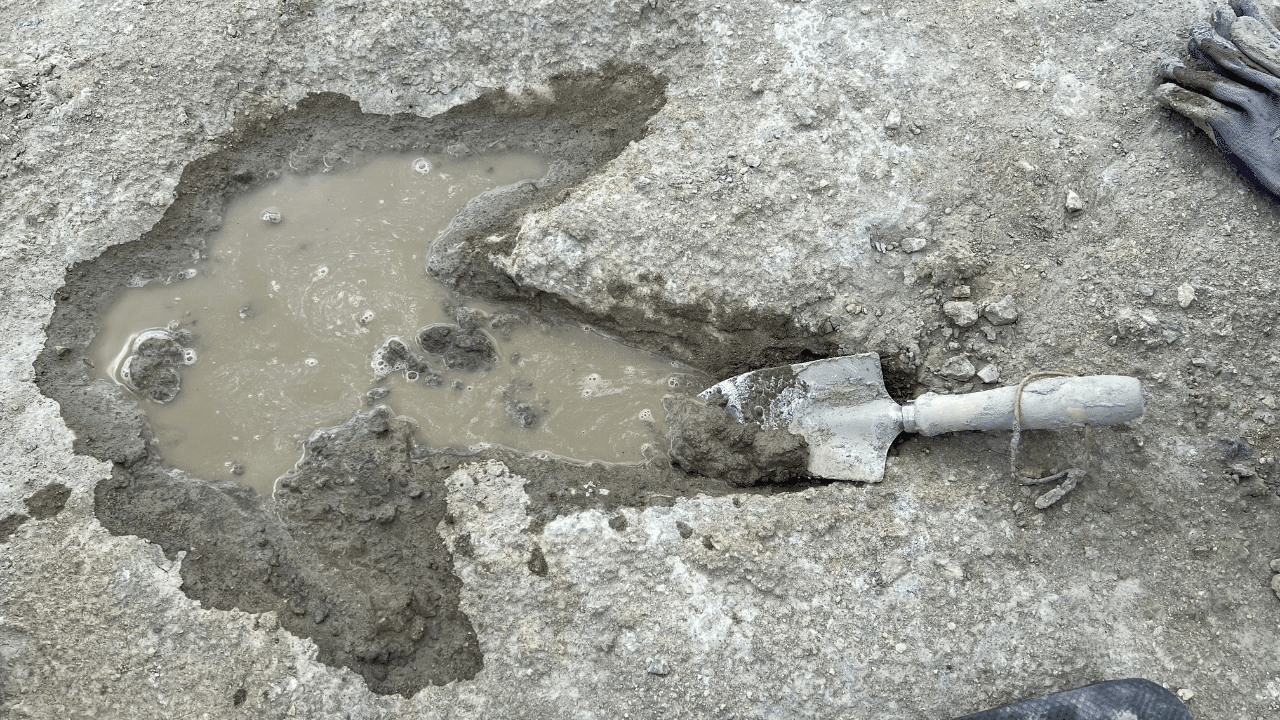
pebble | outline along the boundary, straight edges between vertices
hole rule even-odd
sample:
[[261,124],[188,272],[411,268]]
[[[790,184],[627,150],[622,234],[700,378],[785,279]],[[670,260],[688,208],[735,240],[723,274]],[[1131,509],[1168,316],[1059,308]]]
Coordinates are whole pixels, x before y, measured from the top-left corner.
[[755,168],[759,166],[762,162],[760,158],[756,156],[752,155],[747,155],[742,159],[745,165],[751,168]]
[[973,326],[977,322],[979,315],[977,307],[974,303],[967,301],[950,301],[943,304],[943,312],[959,327],[965,328]]
[[1075,191],[1069,189],[1066,194],[1065,203],[1065,207],[1068,212],[1078,212],[1084,210],[1084,205],[1083,201]]
[[807,126],[812,125],[817,118],[817,112],[811,108],[807,107],[803,107],[795,112],[800,120],[801,124]]
[[884,123],[885,130],[895,130],[901,127],[901,115],[897,109],[892,109],[889,113]]
[[281,223],[282,217],[281,213],[277,210],[270,208],[263,211],[261,218],[264,221],[273,224]]
[[993,303],[987,305],[984,310],[984,316],[994,325],[1000,326],[1014,323],[1018,318],[1018,312],[1014,305],[1012,295],[1006,295],[1000,301]]
[[1196,299],[1196,295],[1195,288],[1188,283],[1184,283],[1177,288],[1178,302],[1179,306],[1185,309]]
[[951,292],[952,297],[956,299],[963,299],[971,297],[971,288],[967,285],[960,285],[953,288]]
[[1188,688],[1181,688],[1176,691],[1177,697],[1184,703],[1195,697],[1195,692]]
[[1270,567],[1271,571],[1276,573],[1280,573],[1280,558],[1276,558],[1270,562]]
[[906,253],[914,253],[925,249],[928,244],[928,240],[924,238],[908,238],[901,242],[900,246]]
[[945,378],[962,381],[971,378],[975,373],[975,368],[971,361],[963,355],[957,355],[944,362],[938,371],[939,375]]
[[1279,600],[1280,598],[1280,574],[1273,576],[1271,583],[1272,590],[1276,595]]
[[1000,373],[998,367],[994,364],[988,364],[985,365],[977,371],[977,375],[983,382],[988,384],[997,382],[1000,378]]
[[669,674],[670,670],[666,661],[661,659],[649,658],[645,660],[646,672],[649,674],[659,676],[665,676]]
[[1154,296],[1155,290],[1153,286],[1149,285],[1140,285],[1139,288],[1139,293],[1144,297],[1149,298]]

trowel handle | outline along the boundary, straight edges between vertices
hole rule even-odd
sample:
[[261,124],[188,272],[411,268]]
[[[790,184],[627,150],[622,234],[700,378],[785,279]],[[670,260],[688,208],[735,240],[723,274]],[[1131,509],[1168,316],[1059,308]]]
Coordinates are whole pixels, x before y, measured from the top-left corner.
[[[1142,389],[1139,379],[1125,376],[1102,375],[1094,376],[1043,379],[1029,383],[1023,389],[1021,400],[1021,429],[1059,429],[1089,425],[1111,425],[1141,417],[1144,407]],[[981,392],[956,395],[926,394],[903,406],[903,430],[929,436],[948,432],[974,430],[1009,430],[1013,427],[1016,386]]]

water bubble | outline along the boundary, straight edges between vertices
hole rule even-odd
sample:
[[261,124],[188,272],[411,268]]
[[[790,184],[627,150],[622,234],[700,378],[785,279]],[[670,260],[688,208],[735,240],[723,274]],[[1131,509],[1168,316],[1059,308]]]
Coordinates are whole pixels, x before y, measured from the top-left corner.
[[585,376],[581,382],[581,391],[582,397],[587,398],[591,397],[596,394],[597,390],[602,383],[602,377],[597,373],[592,373]]
[[358,323],[362,326],[367,326],[375,318],[375,314],[372,310],[367,310],[359,316]]
[[319,364],[317,358],[307,358],[304,362],[305,365],[309,367],[315,367]]
[[419,157],[413,161],[412,167],[417,172],[424,175],[430,172],[432,168],[431,162],[426,157]]
[[312,277],[313,281],[323,279],[329,273],[329,269],[325,266],[321,266],[317,268]]
[[668,385],[673,388],[679,387],[680,383],[680,379],[676,376],[673,375],[668,378]]
[[183,348],[183,362],[187,365],[193,365],[197,360],[197,354],[195,350],[191,348]]
[[261,219],[266,222],[273,224],[277,224],[281,222],[282,218],[281,212],[276,207],[271,207],[264,210],[261,215]]
[[178,273],[178,278],[184,280],[190,279],[196,276],[198,271],[193,268],[189,268]]
[[640,420],[647,423],[651,423],[654,421],[654,417],[650,409],[646,408],[641,411],[638,416]]
[[410,370],[405,373],[405,377],[409,382],[413,382],[419,380],[419,372],[412,370]]

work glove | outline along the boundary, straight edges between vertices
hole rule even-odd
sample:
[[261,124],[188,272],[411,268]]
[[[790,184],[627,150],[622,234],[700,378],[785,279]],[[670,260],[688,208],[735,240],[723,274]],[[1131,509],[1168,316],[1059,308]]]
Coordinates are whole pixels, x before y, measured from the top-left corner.
[[1159,70],[1166,81],[1157,88],[1156,97],[1161,104],[1185,116],[1206,133],[1243,176],[1280,197],[1280,32],[1273,19],[1280,15],[1280,5],[1273,0],[1263,3],[1256,0],[1232,0],[1230,8],[1220,6],[1214,11],[1210,23],[1197,24],[1190,29],[1189,55],[1207,70],[1192,70],[1177,58],[1163,61]]

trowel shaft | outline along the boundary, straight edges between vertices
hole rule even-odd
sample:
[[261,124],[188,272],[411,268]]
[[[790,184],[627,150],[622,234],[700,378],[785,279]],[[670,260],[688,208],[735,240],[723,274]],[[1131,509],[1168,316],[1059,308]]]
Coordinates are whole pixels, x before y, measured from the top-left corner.
[[[1089,425],[1110,425],[1136,419],[1143,414],[1143,398],[1140,381],[1128,376],[1101,375],[1097,376],[1042,379],[1028,384],[1022,389],[1021,404],[1021,429],[1059,429]],[[929,436],[956,431],[975,430],[987,431],[1012,429],[1016,387],[1005,387],[982,392],[954,395],[926,394],[903,406],[903,430]]]

